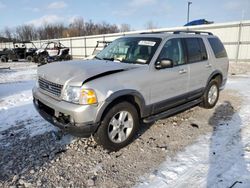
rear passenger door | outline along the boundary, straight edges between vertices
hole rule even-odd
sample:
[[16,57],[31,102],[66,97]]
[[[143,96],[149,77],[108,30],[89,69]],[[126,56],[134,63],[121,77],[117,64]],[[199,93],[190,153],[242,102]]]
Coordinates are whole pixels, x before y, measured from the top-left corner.
[[212,68],[210,64],[209,65],[208,57],[205,45],[203,39],[198,37],[191,37],[189,38],[184,38],[185,45],[187,54],[187,62],[188,60],[190,74],[189,75],[189,81],[188,90],[190,93],[190,97],[196,98],[194,97],[201,95],[203,92],[205,87]]

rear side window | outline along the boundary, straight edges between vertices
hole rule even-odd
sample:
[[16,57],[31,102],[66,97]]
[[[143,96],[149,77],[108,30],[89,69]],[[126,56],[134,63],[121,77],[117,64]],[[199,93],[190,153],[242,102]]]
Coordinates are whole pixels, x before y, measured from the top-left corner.
[[227,57],[227,54],[225,49],[223,45],[219,39],[217,38],[208,38],[208,40],[211,46],[213,51],[216,58],[220,58]]
[[185,40],[187,49],[188,59],[188,63],[193,63],[201,61],[207,60],[207,54],[205,46],[203,40],[200,38],[186,38]]

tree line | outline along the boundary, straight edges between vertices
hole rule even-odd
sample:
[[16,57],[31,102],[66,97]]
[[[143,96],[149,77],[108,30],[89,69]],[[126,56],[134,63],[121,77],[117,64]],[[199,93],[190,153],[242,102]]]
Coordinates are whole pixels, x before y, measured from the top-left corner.
[[82,36],[92,35],[105,34],[131,31],[130,25],[126,24],[122,24],[119,26],[115,24],[110,24],[105,22],[99,23],[95,23],[92,21],[84,21],[83,17],[78,17],[73,20],[70,24],[66,26],[61,23],[47,24],[46,23],[39,27],[35,27],[34,25],[25,24],[12,28],[7,27],[0,32],[0,42],[22,41],[39,40],[59,38],[73,37]]

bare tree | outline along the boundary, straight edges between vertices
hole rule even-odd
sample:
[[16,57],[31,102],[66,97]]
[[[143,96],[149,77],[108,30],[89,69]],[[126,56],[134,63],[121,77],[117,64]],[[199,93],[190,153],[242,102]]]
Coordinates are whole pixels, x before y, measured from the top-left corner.
[[0,42],[6,42],[6,38],[4,36],[3,32],[0,32]]
[[149,30],[155,29],[158,28],[156,24],[151,21],[149,21],[145,24],[145,28]]
[[92,21],[91,19],[90,21],[86,22],[85,25],[86,35],[97,34],[96,31],[96,26]]
[[114,33],[119,32],[119,30],[117,26],[118,25],[107,24],[109,23],[104,22],[101,24],[97,24],[96,26],[97,34],[103,34]]
[[122,32],[126,32],[131,31],[131,28],[129,24],[128,24],[122,23],[124,24],[121,24],[119,29],[121,33]]
[[85,33],[85,26],[84,21],[82,17],[77,17],[77,19],[76,17],[70,25],[69,23],[69,29],[68,27],[69,32],[69,36],[81,36],[85,35],[86,31]]
[[66,37],[84,36],[89,35],[106,34],[111,33],[115,33],[120,31],[123,32],[130,31],[130,25],[126,24],[122,24],[120,28],[119,29],[117,25],[104,22],[100,23],[95,23],[91,20],[85,22],[83,18],[79,17],[74,19],[72,23],[71,22],[68,26],[64,26],[62,23],[46,24],[46,23],[39,27],[35,27],[32,25],[20,25],[13,29],[11,29],[7,27],[3,30],[3,36],[9,40],[9,41],[18,40],[37,40],[50,39]]
[[38,37],[40,40],[47,39],[59,38],[63,37],[64,32],[65,28],[63,25],[64,24],[57,23],[59,24],[46,24],[43,26],[37,29]]
[[18,26],[16,29],[16,39],[23,41],[28,40],[33,40],[37,39],[37,35],[35,27],[32,25],[21,25],[22,26]]
[[13,33],[10,28],[6,27],[3,32],[4,32],[4,36],[8,39],[9,42],[10,40],[11,42]]

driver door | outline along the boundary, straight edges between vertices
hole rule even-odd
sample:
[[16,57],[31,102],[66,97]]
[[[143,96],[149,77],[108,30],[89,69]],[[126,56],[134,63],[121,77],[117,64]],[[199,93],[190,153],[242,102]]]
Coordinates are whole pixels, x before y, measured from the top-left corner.
[[155,114],[164,111],[181,104],[185,102],[186,95],[188,90],[189,70],[188,64],[186,64],[184,48],[183,47],[183,43],[182,39],[174,38],[168,40],[163,47],[159,56],[157,62],[163,59],[170,59],[173,63],[173,67],[162,69],[156,70],[158,69],[151,70],[151,76],[153,83],[150,87],[150,100],[153,107],[153,113]]

